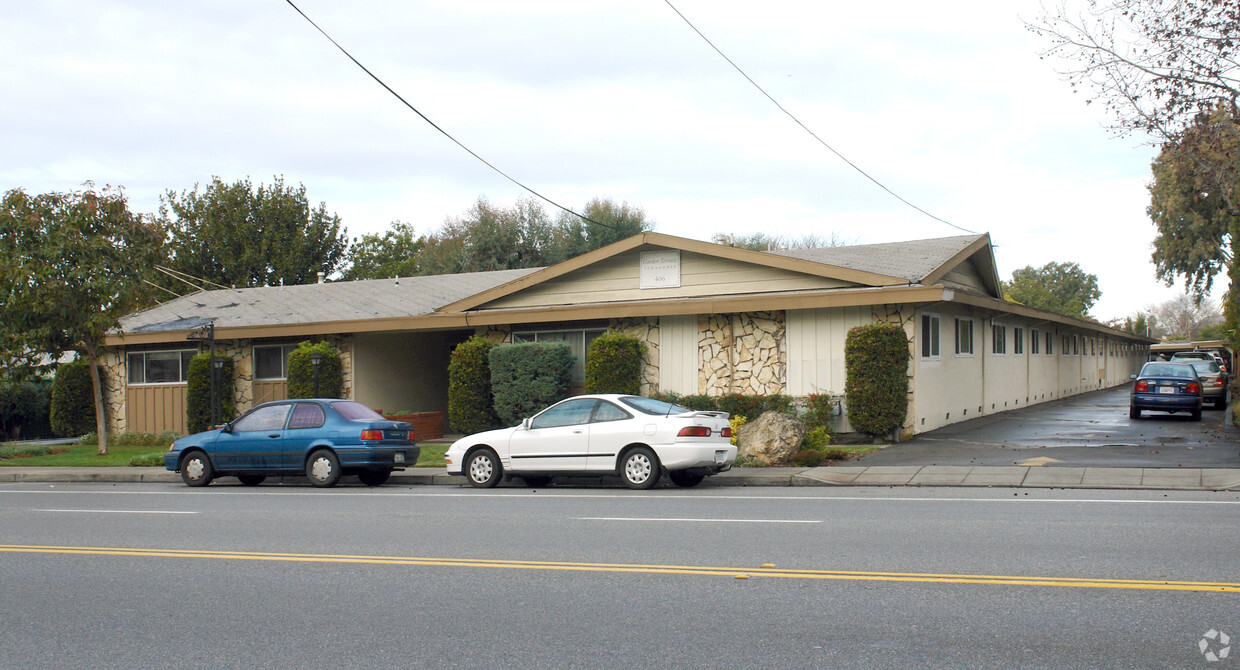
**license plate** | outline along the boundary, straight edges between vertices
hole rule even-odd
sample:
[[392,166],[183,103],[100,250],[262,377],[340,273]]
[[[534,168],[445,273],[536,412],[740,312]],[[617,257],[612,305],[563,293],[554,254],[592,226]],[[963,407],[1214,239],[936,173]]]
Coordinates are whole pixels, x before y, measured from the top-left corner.
[[405,454],[402,452],[397,452],[394,456],[394,463],[405,463]]
[[723,464],[725,460],[726,455],[726,451],[716,451],[714,457],[715,463],[719,464]]
[[1176,388],[1172,386],[1163,386],[1158,388],[1158,393],[1163,394],[1176,394]]

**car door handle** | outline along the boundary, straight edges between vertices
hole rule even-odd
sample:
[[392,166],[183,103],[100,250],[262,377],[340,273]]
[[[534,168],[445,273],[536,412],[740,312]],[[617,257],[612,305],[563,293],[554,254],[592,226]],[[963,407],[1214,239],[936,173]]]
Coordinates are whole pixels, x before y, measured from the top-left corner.
[[282,436],[278,433],[274,433],[276,434],[269,434],[268,437],[271,438],[278,438]]

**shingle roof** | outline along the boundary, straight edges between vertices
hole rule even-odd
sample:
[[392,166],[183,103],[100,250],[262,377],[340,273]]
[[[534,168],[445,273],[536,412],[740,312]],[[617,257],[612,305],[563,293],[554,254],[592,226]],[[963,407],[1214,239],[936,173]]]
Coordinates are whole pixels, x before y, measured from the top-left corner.
[[214,321],[216,328],[248,327],[277,324],[283,325],[418,316],[430,314],[445,305],[514,280],[541,269],[534,268],[448,275],[426,276],[275,287],[212,290],[195,293],[125,317],[121,321],[121,330],[132,333],[190,329]]
[[982,236],[978,235],[949,237],[888,243],[823,248],[776,250],[769,253],[815,262],[907,279],[917,283]]

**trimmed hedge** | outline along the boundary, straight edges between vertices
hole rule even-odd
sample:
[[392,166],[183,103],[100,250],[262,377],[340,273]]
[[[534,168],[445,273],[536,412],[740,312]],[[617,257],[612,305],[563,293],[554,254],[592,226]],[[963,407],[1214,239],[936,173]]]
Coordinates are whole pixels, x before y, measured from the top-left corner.
[[[343,386],[343,376],[340,355],[329,343],[322,341],[315,343],[303,341],[289,355],[288,361],[287,382],[288,398],[341,398]],[[315,371],[310,356],[316,352],[323,355],[318,371],[318,394],[315,393]]]
[[587,351],[585,367],[585,392],[590,394],[601,393],[613,393],[638,395],[641,389],[643,358],[647,350],[646,343],[633,336],[609,330],[592,341]]
[[880,323],[851,328],[846,336],[845,351],[846,382],[845,395],[849,422],[855,430],[874,436],[888,435],[903,426],[908,407],[908,383],[909,345],[904,331],[899,325]]
[[449,377],[448,400],[448,422],[452,431],[465,434],[475,433],[498,427],[502,424],[494,411],[489,354],[496,344],[484,338],[475,335],[456,346],[451,353],[448,369]]
[[720,396],[695,395],[682,395],[672,392],[662,392],[652,396],[657,399],[676,404],[698,411],[726,411],[730,416],[757,417],[768,411],[789,413],[794,402],[792,397],[780,394],[766,395],[750,395],[734,393]]
[[41,381],[0,384],[0,442],[12,440],[42,438],[52,435],[49,416],[50,406],[51,384]]
[[96,423],[94,398],[89,363],[83,359],[58,366],[51,393],[50,420],[52,431],[59,437],[74,437],[95,431]]
[[562,343],[532,342],[499,346],[491,349],[488,356],[495,412],[506,425],[516,425],[523,419],[569,395],[575,358],[568,346]]
[[[197,355],[191,360],[188,373],[186,409],[187,415],[187,429],[190,434],[206,431],[210,426],[211,414],[210,395],[212,366],[209,353],[204,352]],[[217,391],[216,396],[219,408],[219,422],[224,423],[230,421],[237,416],[234,388],[234,363],[231,357],[223,357],[223,366],[217,373]]]

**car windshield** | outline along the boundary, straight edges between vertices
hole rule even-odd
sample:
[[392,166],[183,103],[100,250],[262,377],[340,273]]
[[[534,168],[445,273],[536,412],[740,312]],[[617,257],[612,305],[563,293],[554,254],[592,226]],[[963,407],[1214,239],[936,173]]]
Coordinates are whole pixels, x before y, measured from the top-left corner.
[[620,401],[626,405],[646,414],[653,415],[664,415],[679,414],[692,411],[691,409],[665,401],[642,397],[633,396],[620,397]]
[[331,402],[331,407],[334,409],[346,419],[356,421],[381,421],[386,419],[383,416],[366,406],[354,401]]
[[1220,369],[1216,363],[1212,361],[1194,361],[1190,364],[1196,369],[1198,373],[1219,373]]
[[1147,364],[1142,371],[1141,376],[1146,377],[1150,376],[1161,377],[1177,377],[1190,378],[1195,376],[1191,367],[1186,364],[1177,364],[1165,363],[1163,364]]

